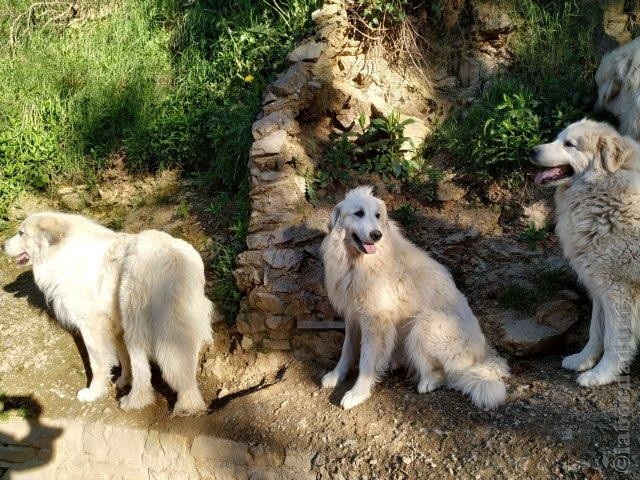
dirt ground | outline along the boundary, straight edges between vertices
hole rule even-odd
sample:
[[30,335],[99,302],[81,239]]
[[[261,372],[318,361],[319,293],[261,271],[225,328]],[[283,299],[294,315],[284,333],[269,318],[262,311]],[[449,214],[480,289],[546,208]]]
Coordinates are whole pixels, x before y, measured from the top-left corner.
[[[626,397],[616,385],[587,389],[576,386],[573,374],[559,368],[560,356],[555,354],[544,358],[510,359],[513,375],[508,382],[508,403],[494,412],[479,411],[459,394],[445,389],[421,396],[401,371],[382,380],[371,400],[351,411],[344,411],[337,405],[350,383],[333,392],[319,389],[318,380],[326,368],[305,352],[279,353],[243,352],[230,337],[225,327],[219,327],[215,346],[207,353],[201,374],[206,399],[212,399],[212,412],[202,417],[191,419],[169,419],[167,413],[171,395],[159,394],[156,406],[134,414],[118,410],[115,391],[97,404],[77,403],[74,393],[86,383],[81,344],[56,324],[47,311],[28,271],[19,270],[5,257],[0,262],[0,325],[1,385],[6,397],[29,397],[42,408],[39,414],[49,417],[76,416],[179,433],[206,433],[284,451],[290,447],[309,450],[318,479],[349,479],[490,478],[503,479],[590,478],[640,478],[639,412],[633,406],[629,415],[631,442],[631,469],[625,476],[614,470],[624,464],[625,454],[615,455],[619,440],[620,406],[625,402],[638,405],[640,368],[636,365],[632,373],[632,385]],[[223,387],[232,393],[225,400],[213,400]],[[252,390],[263,380],[272,386]],[[210,374],[218,363],[220,377]],[[166,392],[156,375],[156,384],[161,392]],[[274,378],[280,370],[281,380]]]
[[[124,393],[114,391],[98,403],[82,404],[74,396],[87,383],[86,358],[82,342],[61,328],[48,311],[29,270],[17,268],[10,259],[0,255],[0,390],[5,396],[5,417],[18,414],[50,417],[76,417],[188,435],[202,433],[267,447],[283,454],[290,448],[309,452],[313,472],[320,479],[388,479],[454,478],[458,479],[640,478],[640,415],[635,407],[640,397],[638,361],[632,370],[630,389],[612,385],[590,389],[578,387],[573,373],[560,369],[561,356],[576,345],[534,357],[509,357],[513,375],[508,381],[508,402],[494,412],[480,411],[458,393],[444,389],[425,395],[417,395],[415,385],[402,370],[389,375],[377,386],[371,400],[350,411],[342,411],[338,401],[354,380],[334,391],[320,390],[318,381],[337,359],[342,338],[341,332],[298,333],[291,352],[243,350],[240,335],[222,322],[216,324],[216,341],[203,354],[199,378],[206,399],[212,403],[209,414],[198,418],[172,419],[167,414],[175,399],[156,370],[153,379],[159,396],[155,406],[133,414],[120,411],[116,399]],[[438,209],[416,205],[421,219],[408,234],[446,260],[457,258],[440,239],[476,224],[487,230],[488,239],[510,233],[489,210],[462,204]],[[174,202],[136,202],[119,210],[124,228],[135,231],[141,225],[161,227],[186,237],[202,249],[207,245],[197,212],[180,214],[181,199],[192,194],[176,193]],[[456,277],[470,276],[463,289],[467,294],[474,289],[474,272],[459,268]],[[486,303],[473,306],[483,312],[495,307],[492,299]],[[407,199],[389,200],[392,211]],[[630,451],[624,452],[625,434],[630,435]],[[455,228],[443,225],[443,219],[455,219]],[[482,243],[467,248],[481,255]],[[95,210],[94,215],[103,219],[102,209]],[[465,257],[461,264],[474,263]]]

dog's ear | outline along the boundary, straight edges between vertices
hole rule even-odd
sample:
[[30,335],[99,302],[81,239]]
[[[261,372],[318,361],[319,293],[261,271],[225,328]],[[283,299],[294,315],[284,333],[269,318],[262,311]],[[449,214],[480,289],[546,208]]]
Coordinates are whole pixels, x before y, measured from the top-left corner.
[[380,214],[380,220],[383,225],[387,225],[388,223],[388,213],[386,207],[386,205],[384,201],[378,198],[378,211]]
[[631,150],[623,136],[607,134],[602,136],[598,140],[597,151],[603,168],[609,172],[612,173],[620,169],[626,162],[630,155]]
[[622,84],[617,72],[613,70],[611,77],[603,83],[599,90],[599,97],[600,104],[604,104],[614,99],[619,94],[621,90]]
[[37,227],[39,231],[49,245],[55,245],[60,243],[64,239],[65,233],[65,226],[63,222],[57,219],[51,218],[44,218],[38,222]]
[[328,228],[331,232],[339,222],[340,221],[341,213],[342,202],[341,202],[334,208],[330,216]]

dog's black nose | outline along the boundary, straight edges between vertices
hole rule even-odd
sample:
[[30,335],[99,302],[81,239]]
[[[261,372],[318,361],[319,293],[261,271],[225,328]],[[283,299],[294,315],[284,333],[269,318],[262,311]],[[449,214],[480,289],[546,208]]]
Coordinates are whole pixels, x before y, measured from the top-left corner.
[[374,230],[370,232],[370,237],[375,243],[375,241],[379,241],[382,237],[382,233],[378,230]]

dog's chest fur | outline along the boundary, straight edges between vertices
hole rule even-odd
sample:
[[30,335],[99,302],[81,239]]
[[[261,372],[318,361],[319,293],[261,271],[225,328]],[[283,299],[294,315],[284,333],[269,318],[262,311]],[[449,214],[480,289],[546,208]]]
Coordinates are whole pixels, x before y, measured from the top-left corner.
[[559,187],[555,196],[557,216],[556,231],[562,245],[564,254],[578,274],[582,282],[591,288],[596,280],[606,282],[613,281],[634,269],[633,265],[640,265],[640,196],[635,188],[619,178],[612,176],[596,183],[578,181],[569,187]]

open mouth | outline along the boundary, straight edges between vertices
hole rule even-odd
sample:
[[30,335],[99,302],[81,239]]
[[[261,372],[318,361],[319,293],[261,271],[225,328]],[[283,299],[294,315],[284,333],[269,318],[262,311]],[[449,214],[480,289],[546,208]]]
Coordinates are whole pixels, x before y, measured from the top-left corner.
[[363,242],[355,233],[351,235],[353,239],[356,244],[361,251],[366,254],[372,254],[376,253],[377,249],[377,248],[374,243],[369,243]]
[[551,168],[537,173],[534,180],[535,184],[540,185],[545,185],[550,183],[554,183],[558,181],[563,180],[572,176],[574,172],[573,168],[569,165],[562,165],[560,166]]
[[28,263],[30,257],[29,257],[28,253],[24,252],[23,251],[16,259],[16,263],[19,265],[24,265]]

